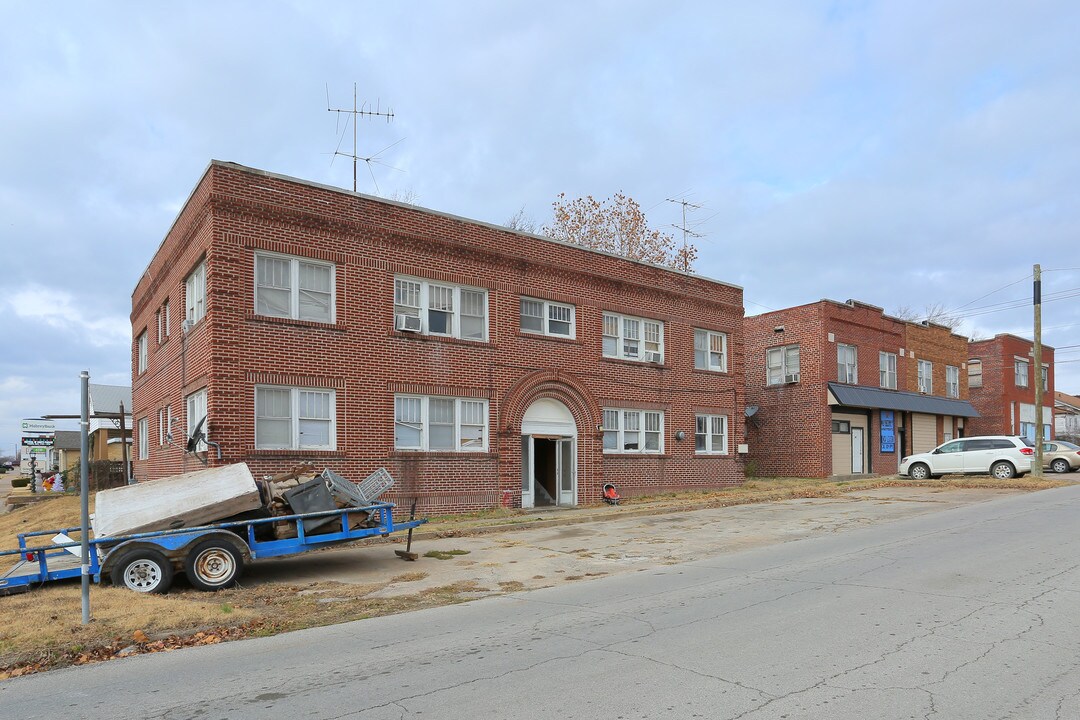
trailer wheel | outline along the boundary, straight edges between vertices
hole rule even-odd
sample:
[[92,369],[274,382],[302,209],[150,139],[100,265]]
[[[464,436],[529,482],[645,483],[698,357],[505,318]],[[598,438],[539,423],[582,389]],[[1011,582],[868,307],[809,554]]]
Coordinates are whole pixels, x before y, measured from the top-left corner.
[[243,570],[243,561],[237,550],[227,541],[208,539],[197,544],[188,554],[185,559],[185,571],[191,586],[203,591],[213,591],[229,588],[236,584]]
[[151,549],[141,549],[132,551],[121,558],[111,571],[111,579],[114,585],[126,587],[136,592],[160,594],[167,592],[171,586],[174,574],[172,563],[161,552]]

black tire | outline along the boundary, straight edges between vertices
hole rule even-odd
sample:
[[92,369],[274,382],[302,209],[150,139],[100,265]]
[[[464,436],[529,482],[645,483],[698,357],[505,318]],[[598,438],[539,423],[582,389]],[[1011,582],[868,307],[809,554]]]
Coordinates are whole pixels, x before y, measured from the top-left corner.
[[929,466],[923,463],[916,463],[909,468],[908,474],[910,478],[917,480],[924,480],[931,477]]
[[226,540],[208,539],[196,544],[188,553],[184,561],[185,572],[191,585],[199,590],[210,592],[233,587],[243,572],[243,558],[234,546]]
[[990,473],[995,479],[1004,480],[1011,479],[1016,477],[1016,471],[1014,466],[1007,461],[998,461],[991,466]]
[[1071,469],[1068,461],[1062,458],[1056,458],[1051,464],[1051,469],[1057,473],[1065,473],[1070,472]]
[[136,592],[159,594],[166,593],[171,587],[174,576],[173,563],[162,553],[152,549],[138,549],[125,553],[113,567],[110,576],[114,586],[125,587]]

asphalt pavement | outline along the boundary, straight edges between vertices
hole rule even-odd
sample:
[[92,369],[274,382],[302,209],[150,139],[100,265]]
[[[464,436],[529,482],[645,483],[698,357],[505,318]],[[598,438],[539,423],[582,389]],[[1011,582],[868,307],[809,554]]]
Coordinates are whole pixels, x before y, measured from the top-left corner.
[[367,719],[417,717],[522,718],[727,718],[745,720],[793,718],[1080,718],[1080,674],[1076,670],[1080,632],[1074,616],[1080,585],[1080,486],[975,502],[771,543],[704,555],[695,559],[463,604],[246,641],[143,656],[0,682],[0,715],[15,718],[237,718],[292,717]]

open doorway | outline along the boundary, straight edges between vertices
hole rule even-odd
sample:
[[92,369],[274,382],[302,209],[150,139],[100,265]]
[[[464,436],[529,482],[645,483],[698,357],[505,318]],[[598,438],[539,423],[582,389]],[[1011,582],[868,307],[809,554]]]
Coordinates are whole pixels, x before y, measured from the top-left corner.
[[534,459],[533,463],[534,501],[535,506],[548,506],[557,505],[557,458],[558,440],[546,438],[534,438]]
[[572,416],[566,406],[556,400],[547,398],[535,401],[528,409],[522,422],[522,508],[576,505],[577,500],[576,455],[577,429]]

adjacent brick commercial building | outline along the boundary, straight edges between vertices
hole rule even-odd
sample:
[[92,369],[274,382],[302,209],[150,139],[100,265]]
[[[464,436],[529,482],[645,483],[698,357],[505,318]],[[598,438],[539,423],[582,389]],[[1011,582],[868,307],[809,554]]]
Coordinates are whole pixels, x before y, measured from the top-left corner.
[[747,433],[752,471],[771,476],[823,477],[867,473],[892,474],[905,454],[929,450],[941,442],[966,434],[966,425],[977,413],[967,399],[967,339],[952,333],[946,326],[906,322],[885,315],[881,308],[854,301],[842,302],[824,300],[809,304],[746,318]]
[[433,211],[217,161],[210,164],[132,293],[133,409],[138,436],[135,475],[151,479],[201,467],[198,460],[176,447],[204,416],[211,445],[202,448],[210,465],[246,461],[255,474],[276,473],[306,459],[357,480],[383,465],[398,479],[391,498],[403,502],[417,498],[423,511],[596,502],[606,481],[629,494],[740,483],[744,402],[742,290],[732,285]]
[[1034,441],[1036,420],[1035,383],[1041,380],[1043,387],[1043,437],[1047,440],[1051,439],[1054,426],[1054,348],[1044,345],[1042,349],[1043,372],[1037,375],[1034,368],[1033,342],[1010,334],[1000,334],[991,339],[969,342],[968,378],[972,403],[980,413],[980,417],[971,422],[972,434],[987,435],[991,434],[1022,435]]

